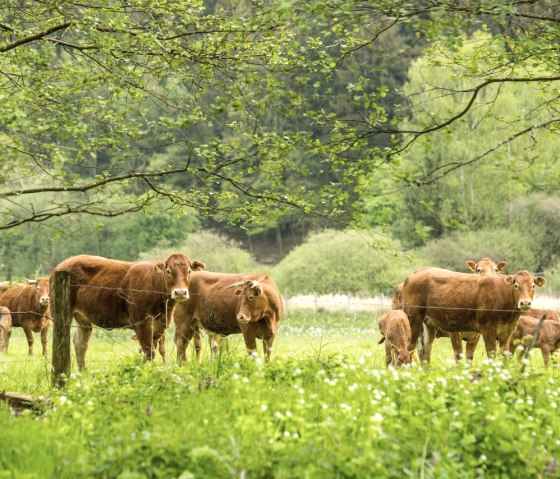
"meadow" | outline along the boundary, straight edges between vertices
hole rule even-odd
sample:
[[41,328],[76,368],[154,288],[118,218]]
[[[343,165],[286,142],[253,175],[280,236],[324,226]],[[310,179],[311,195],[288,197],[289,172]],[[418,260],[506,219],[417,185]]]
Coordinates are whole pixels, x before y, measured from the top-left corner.
[[14,330],[9,355],[0,355],[0,390],[16,391],[46,398],[38,411],[15,411],[0,403],[0,478],[296,478],[462,478],[559,477],[560,439],[560,380],[557,368],[544,369],[539,351],[534,351],[524,371],[518,361],[488,361],[480,347],[472,365],[454,363],[448,339],[438,339],[434,346],[434,360],[430,367],[417,365],[397,370],[385,368],[384,346],[378,344],[377,315],[369,312],[298,311],[285,315],[270,364],[248,359],[240,337],[233,337],[218,359],[211,360],[206,342],[201,362],[196,362],[191,348],[189,362],[180,368],[176,363],[172,327],[167,336],[168,361],[143,364],[136,344],[130,338],[130,331],[95,331],[90,343],[87,373],[74,372],[66,388],[59,390],[50,388],[50,361],[37,356],[29,359],[22,330]]

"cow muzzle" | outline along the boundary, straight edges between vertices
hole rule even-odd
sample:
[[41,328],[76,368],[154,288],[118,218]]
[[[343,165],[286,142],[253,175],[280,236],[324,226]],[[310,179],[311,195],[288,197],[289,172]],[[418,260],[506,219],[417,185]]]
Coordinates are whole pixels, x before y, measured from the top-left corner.
[[171,299],[178,300],[178,301],[185,300],[189,298],[189,292],[187,288],[182,288],[184,289],[174,289],[171,294]]
[[250,322],[250,318],[245,315],[241,313],[240,313],[237,315],[237,319],[238,323],[244,324],[248,324]]
[[518,308],[522,311],[526,311],[530,309],[532,302],[530,299],[522,299],[524,300],[519,300],[518,304]]
[[49,303],[49,296],[42,296],[40,299],[40,303],[42,306],[50,304]]

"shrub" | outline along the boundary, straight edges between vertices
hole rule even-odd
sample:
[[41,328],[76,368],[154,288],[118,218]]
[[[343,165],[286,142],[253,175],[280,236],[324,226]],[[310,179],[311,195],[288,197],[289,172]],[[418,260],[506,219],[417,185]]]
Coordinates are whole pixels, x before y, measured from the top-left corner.
[[293,294],[327,294],[334,293],[371,295],[380,293],[391,294],[396,284],[402,281],[416,267],[408,258],[391,253],[398,250],[398,244],[373,232],[367,232],[360,234],[353,232],[326,231],[310,236],[305,243],[296,248],[274,268],[273,275],[281,290],[287,289]]

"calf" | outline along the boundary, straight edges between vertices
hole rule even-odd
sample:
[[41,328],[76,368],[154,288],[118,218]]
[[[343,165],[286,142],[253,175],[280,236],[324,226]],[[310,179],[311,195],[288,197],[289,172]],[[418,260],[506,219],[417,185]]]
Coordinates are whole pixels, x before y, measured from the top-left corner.
[[539,319],[543,318],[547,320],[560,321],[559,315],[557,311],[550,309],[534,309],[532,308],[525,312],[524,311],[524,315]]
[[408,318],[403,310],[390,310],[379,319],[379,327],[382,337],[378,344],[385,342],[386,360],[386,366],[389,367],[391,365],[398,367],[402,365],[411,363],[412,354],[409,350],[411,331]]
[[11,334],[12,324],[12,320],[11,315],[9,309],[3,306],[0,306],[0,352],[4,352],[7,353],[9,341]]
[[[541,349],[544,364],[547,368],[551,354],[560,349],[560,322],[555,320],[544,319],[538,336],[533,346]],[[509,351],[513,353],[518,347],[522,347],[527,350],[531,344],[536,330],[540,320],[526,315],[521,315],[516,327],[511,337]]]
[[[49,299],[49,282],[48,278],[40,278],[36,280],[25,280],[25,283],[14,283],[10,285],[0,297],[0,305],[8,308],[11,314],[12,326],[23,328],[28,344],[28,351],[29,355],[33,355],[33,342],[34,344],[33,332],[41,334],[42,352],[44,356],[47,356],[47,346],[48,332],[51,320],[50,316]],[[6,342],[6,350],[7,352],[8,342]]]
[[176,303],[185,300],[189,297],[189,283],[191,272],[204,268],[204,263],[190,260],[185,254],[173,253],[166,260],[139,262],[128,262],[87,255],[81,255],[68,258],[57,266],[51,275],[51,284],[57,271],[68,271],[70,275],[70,290],[69,295],[70,309],[77,324],[77,328],[73,338],[79,370],[86,368],[85,357],[93,326],[109,329],[122,328],[129,328],[134,330],[144,354],[143,362],[154,358],[156,345],[160,342],[171,319]]
[[[242,334],[248,351],[251,356],[256,356],[256,338],[261,338],[266,362],[270,360],[274,340],[279,328],[283,310],[283,302],[279,291],[271,277],[264,275],[243,273],[231,274],[201,271],[193,274],[191,280],[191,299],[177,306],[174,316],[176,330],[175,335],[178,363],[186,360],[185,351],[190,340],[202,329],[212,333],[212,339],[216,340],[216,335]],[[196,358],[200,358],[200,337],[195,336]]]

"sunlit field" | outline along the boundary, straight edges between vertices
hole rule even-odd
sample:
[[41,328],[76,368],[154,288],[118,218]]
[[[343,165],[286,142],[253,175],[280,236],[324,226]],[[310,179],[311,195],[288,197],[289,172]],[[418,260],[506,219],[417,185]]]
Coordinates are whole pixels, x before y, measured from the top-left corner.
[[15,411],[0,403],[0,478],[82,477],[117,478],[231,478],[498,477],[559,477],[560,427],[557,408],[560,403],[560,381],[556,367],[544,370],[540,351],[534,351],[529,364],[522,373],[519,361],[487,361],[481,344],[472,365],[455,364],[448,338],[435,340],[433,362],[430,367],[415,365],[398,370],[386,369],[383,345],[378,345],[377,314],[366,312],[328,312],[298,311],[284,317],[270,365],[248,359],[240,336],[232,337],[218,359],[211,361],[205,337],[202,361],[196,362],[191,344],[188,364],[177,367],[172,328],[167,335],[167,365],[159,357],[151,364],[143,364],[130,331],[95,331],[90,342],[87,373],[74,372],[66,388],[59,391],[50,388],[50,360],[41,359],[36,341],[34,358],[27,357],[27,346],[22,329],[14,329],[9,355],[0,355],[0,389],[46,397],[38,411]]

